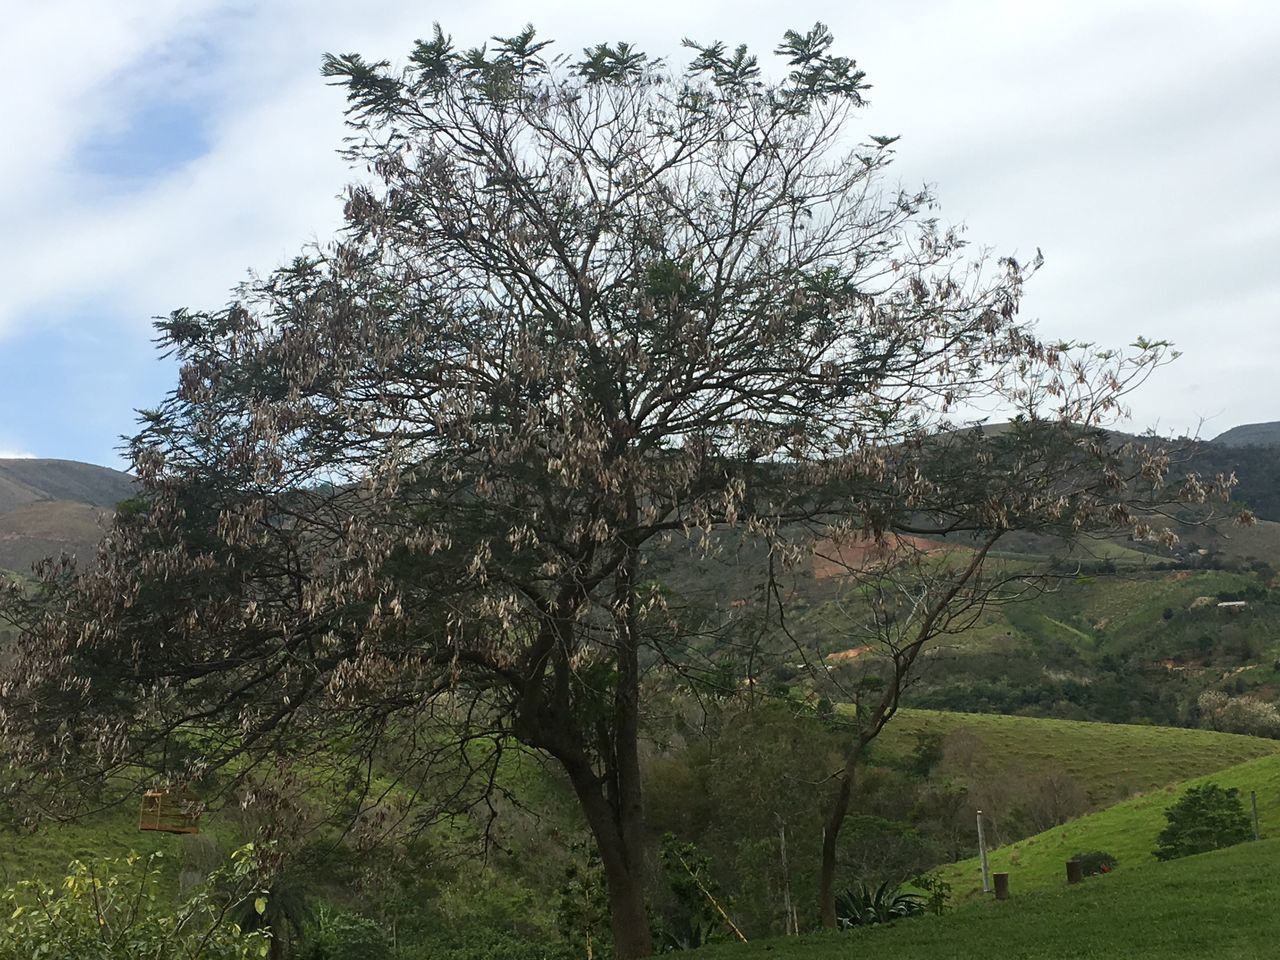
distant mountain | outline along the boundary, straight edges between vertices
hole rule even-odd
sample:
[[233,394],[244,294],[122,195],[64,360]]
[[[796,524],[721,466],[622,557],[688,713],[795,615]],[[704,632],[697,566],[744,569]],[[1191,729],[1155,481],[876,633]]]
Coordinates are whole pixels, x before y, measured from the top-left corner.
[[111,509],[121,501],[133,495],[134,481],[129,475],[113,469],[76,461],[48,459],[0,459],[0,514],[24,505],[44,501],[67,500]]
[[1213,443],[1234,447],[1253,445],[1280,445],[1280,421],[1266,422],[1240,425],[1223,432],[1213,439]]
[[107,468],[75,461],[40,459],[0,459],[0,568],[26,573],[35,561],[47,556],[56,556],[64,552],[77,555],[83,562],[91,557],[115,506],[134,494],[134,481],[127,474]]

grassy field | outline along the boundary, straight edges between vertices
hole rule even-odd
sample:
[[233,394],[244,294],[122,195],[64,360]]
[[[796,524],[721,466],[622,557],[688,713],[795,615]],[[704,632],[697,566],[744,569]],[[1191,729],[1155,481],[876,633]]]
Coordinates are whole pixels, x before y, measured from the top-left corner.
[[884,755],[902,755],[913,750],[921,735],[967,733],[974,737],[973,776],[1015,773],[1028,779],[1060,771],[1071,776],[1086,794],[1092,807],[1102,807],[1136,794],[1278,752],[1280,741],[1191,729],[1073,721],[922,710],[903,710],[887,728],[877,749]]
[[[1018,890],[1051,889],[1059,885],[1065,875],[1065,861],[1078,853],[1100,849],[1119,859],[1118,875],[1155,863],[1152,853],[1157,835],[1166,823],[1162,812],[1189,786],[1210,781],[1240,789],[1247,811],[1250,791],[1257,791],[1262,836],[1280,837],[1280,753],[1158,789],[991,852],[989,859],[993,871],[1009,871],[1012,883]],[[980,873],[976,859],[946,866],[939,871],[961,897],[970,896],[980,890]]]
[[1131,960],[1247,960],[1276,956],[1274,905],[1280,886],[1275,864],[1280,855],[1280,840],[1264,841],[1162,864],[1148,863],[1079,884],[1025,894],[1015,878],[1010,902],[999,903],[989,899],[963,906],[942,917],[928,917],[860,931],[709,948],[701,952],[707,960],[748,960],[771,957],[781,960],[845,960],[852,957],[873,957],[879,960]]

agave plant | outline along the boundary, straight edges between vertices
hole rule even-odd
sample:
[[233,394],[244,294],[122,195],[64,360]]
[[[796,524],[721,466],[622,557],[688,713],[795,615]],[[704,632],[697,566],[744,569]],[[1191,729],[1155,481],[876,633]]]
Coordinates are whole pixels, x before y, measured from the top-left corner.
[[886,881],[873,888],[864,883],[845,889],[837,894],[836,901],[838,922],[841,929],[891,922],[898,919],[923,915],[926,911],[926,899],[920,895],[900,892],[900,886]]
[[693,918],[665,924],[658,929],[656,937],[657,952],[663,953],[700,948],[714,941],[719,933],[718,926],[708,918]]

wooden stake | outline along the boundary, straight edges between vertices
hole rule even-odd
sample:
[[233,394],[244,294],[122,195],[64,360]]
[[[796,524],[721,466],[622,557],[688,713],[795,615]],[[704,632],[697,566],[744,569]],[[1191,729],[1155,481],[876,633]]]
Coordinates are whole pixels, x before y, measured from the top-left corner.
[[1258,804],[1256,791],[1251,791],[1252,818],[1254,840],[1260,840],[1260,826]]
[[993,873],[995,899],[999,901],[1009,900],[1009,874],[1004,872]]
[[977,810],[977,828],[982,880],[983,893],[987,893],[991,891],[989,865],[984,831],[982,810]]

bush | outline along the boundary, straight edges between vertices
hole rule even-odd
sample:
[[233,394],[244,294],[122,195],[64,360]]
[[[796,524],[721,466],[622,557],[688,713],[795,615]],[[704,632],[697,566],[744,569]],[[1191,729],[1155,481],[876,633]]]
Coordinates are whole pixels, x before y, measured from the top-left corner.
[[927,912],[937,915],[941,915],[946,911],[952,888],[950,884],[935,874],[923,874],[911,879],[911,885],[923,892],[922,894]]
[[891,922],[898,919],[924,915],[928,904],[926,898],[916,894],[902,893],[898,887],[885,882],[873,889],[865,884],[847,888],[836,895],[836,909],[839,926],[843,929]]
[[1164,861],[1227,847],[1250,839],[1252,835],[1251,826],[1236,788],[1223,788],[1214,783],[1208,783],[1190,789],[1164,813],[1168,824],[1158,836],[1154,856],[1159,860]]
[[1085,853],[1078,853],[1072,859],[1081,863],[1083,874],[1087,876],[1095,876],[1111,872],[1117,867],[1118,862],[1114,856],[1102,851],[1094,851]]
[[393,953],[390,942],[382,928],[377,922],[360,914],[321,907],[317,914],[315,923],[308,930],[304,944],[298,955],[300,960],[392,960]]
[[64,879],[56,888],[37,881],[24,881],[0,892],[0,932],[0,960],[30,960],[34,957],[106,960],[152,960],[159,957],[181,957],[187,960],[247,960],[267,957],[271,944],[266,932],[245,933],[227,918],[230,908],[250,897],[259,911],[266,910],[266,898],[256,884],[257,864],[251,846],[236,851],[230,864],[212,875],[208,886],[200,888],[176,907],[160,893],[166,886],[159,852],[145,858],[133,854],[92,865],[73,860]]

